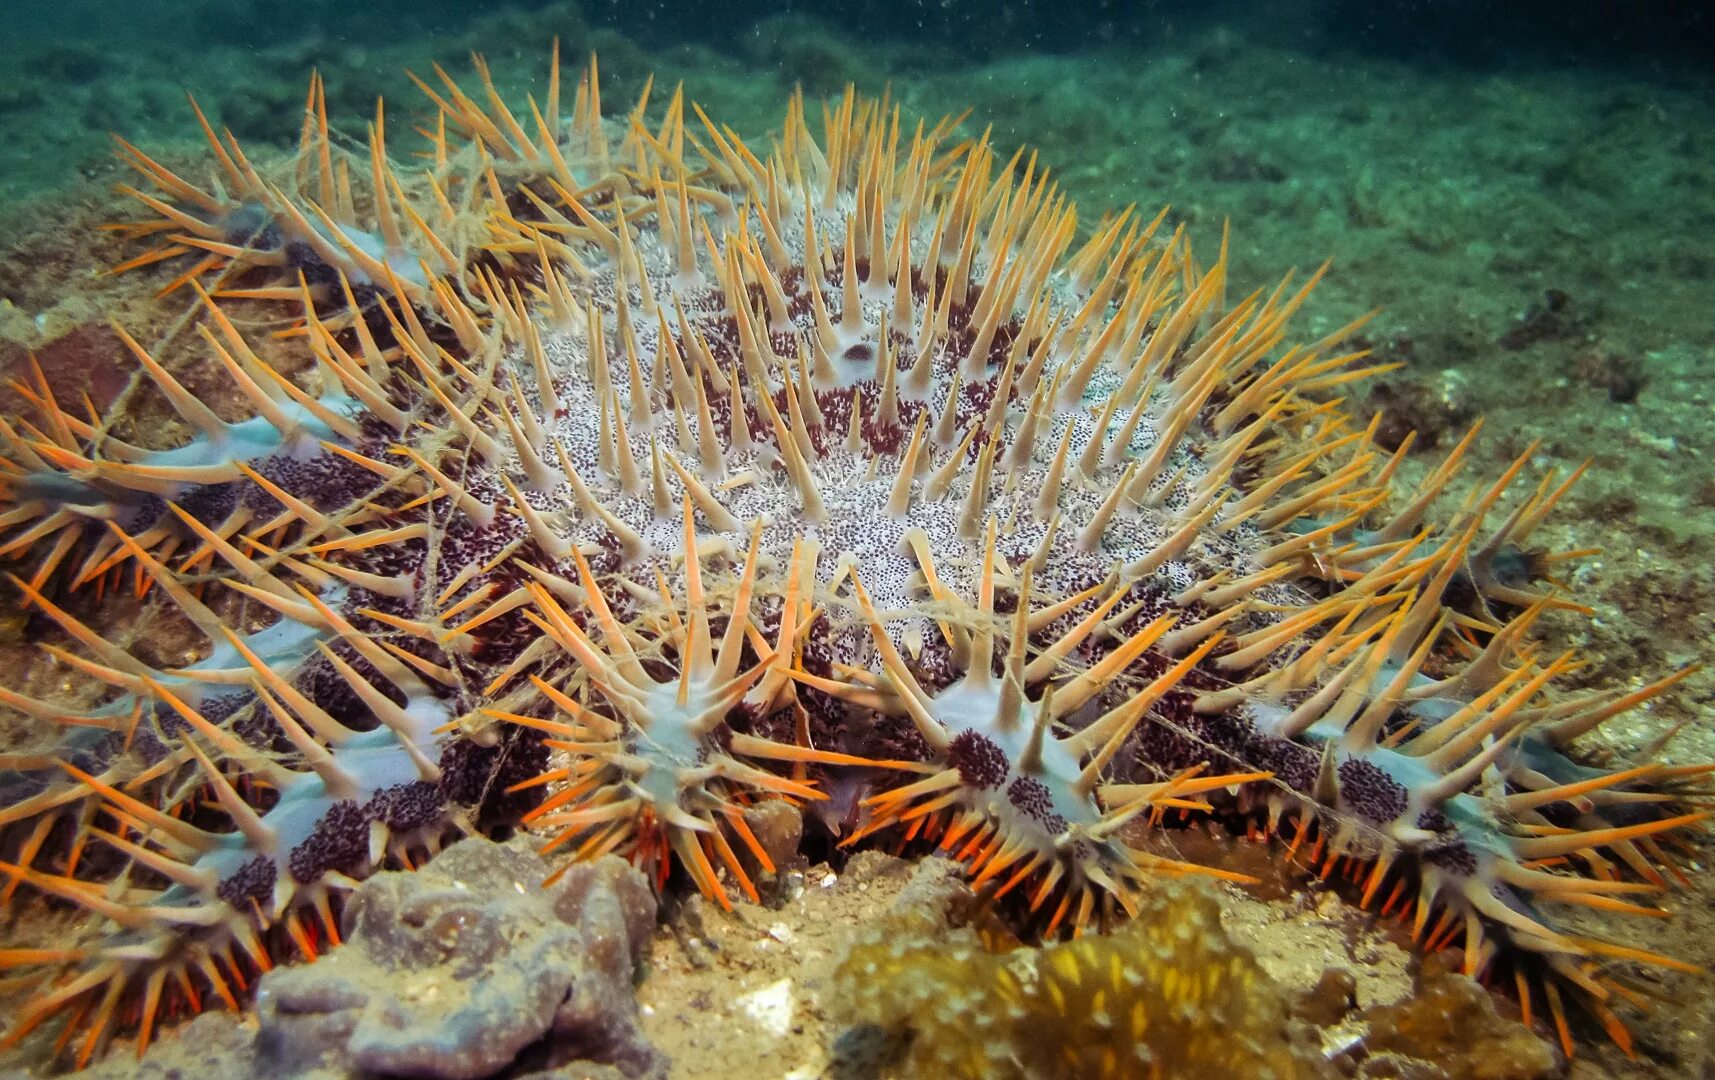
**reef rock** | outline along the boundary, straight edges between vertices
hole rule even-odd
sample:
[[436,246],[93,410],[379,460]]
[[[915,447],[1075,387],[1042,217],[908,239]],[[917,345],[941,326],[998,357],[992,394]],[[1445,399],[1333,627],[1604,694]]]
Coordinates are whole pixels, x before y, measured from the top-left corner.
[[632,986],[636,968],[654,922],[656,902],[644,877],[623,860],[612,857],[573,866],[548,888],[541,885],[547,870],[536,856],[479,839],[461,841],[419,871],[379,873],[354,892],[344,916],[345,945],[315,964],[278,970],[261,981],[256,1049],[260,1073],[282,1075],[340,1064],[366,1075],[472,1080],[506,1071],[525,1051],[547,1069],[575,1061],[613,1065],[630,1077],[663,1075],[666,1063],[638,1031]]
[[1447,970],[1439,957],[1425,962],[1416,992],[1401,1002],[1369,1009],[1364,1016],[1370,1030],[1364,1048],[1367,1056],[1358,1073],[1365,1080],[1547,1080],[1565,1073],[1552,1048],[1533,1035],[1527,1026],[1498,1014],[1493,996],[1474,980]]

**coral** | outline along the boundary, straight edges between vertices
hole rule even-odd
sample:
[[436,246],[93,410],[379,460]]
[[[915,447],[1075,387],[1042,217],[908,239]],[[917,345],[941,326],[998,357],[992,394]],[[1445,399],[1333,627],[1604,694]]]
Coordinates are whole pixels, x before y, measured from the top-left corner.
[[654,923],[655,900],[645,880],[622,861],[610,858],[580,864],[543,889],[546,869],[536,857],[472,838],[452,846],[415,873],[383,872],[363,884],[346,903],[344,945],[320,963],[271,972],[259,986],[258,1067],[267,1071],[307,1049],[367,1075],[473,1080],[502,1072],[531,1045],[550,1038],[556,1065],[575,1060],[619,1065],[629,1077],[663,1073],[665,1064],[638,1032],[631,986]]
[[1226,937],[1214,899],[1201,888],[1170,884],[1151,891],[1134,920],[1108,935],[998,953],[985,951],[972,933],[947,941],[886,926],[865,931],[837,970],[834,995],[851,1023],[876,1025],[905,1044],[897,1075],[916,1077],[1147,1077],[1158,1080],[1240,1076],[1281,1079],[1332,1076],[1311,1041],[1294,1034],[1280,990],[1245,949]]
[[[116,329],[144,399],[175,414],[165,429],[125,431],[36,369],[15,385],[25,412],[0,419],[0,549],[48,659],[85,689],[71,700],[0,687],[35,743],[0,760],[0,864],[8,899],[27,890],[92,912],[89,939],[0,949],[0,967],[36,984],[0,1045],[38,1038],[79,1064],[126,1030],[145,1048],[160,1023],[239,996],[280,958],[317,957],[356,881],[417,862],[462,831],[526,825],[561,866],[618,853],[667,890],[677,875],[723,905],[776,864],[747,815],[767,800],[820,805],[846,841],[940,847],[1028,937],[1101,930],[1137,911],[1162,877],[1244,875],[1156,853],[1131,826],[1215,814],[1354,884],[1359,902],[1408,919],[1427,951],[1458,947],[1469,975],[1507,968],[1526,1002],[1540,994],[1569,1047],[1563,985],[1624,1045],[1608,961],[1688,964],[1561,927],[1561,903],[1641,915],[1676,870],[1658,840],[1701,819],[1683,806],[1705,767],[1593,768],[1572,756],[1577,737],[1674,685],[1683,671],[1626,692],[1560,695],[1552,684],[1578,664],[1531,641],[1545,610],[1574,606],[1544,574],[1566,557],[1525,547],[1567,488],[1555,476],[1515,493],[1529,450],[1496,483],[1456,496],[1474,430],[1410,492],[1393,490],[1404,459],[1331,398],[1377,368],[1339,332],[1290,346],[1287,328],[1321,274],[1233,298],[1227,252],[1199,260],[1182,232],[1128,212],[1083,224],[1036,161],[848,91],[818,112],[796,95],[765,158],[674,93],[605,117],[593,61],[563,112],[557,46],[543,97],[509,107],[479,56],[474,93],[436,67],[416,167],[395,166],[381,108],[356,152],[332,132],[318,76],[291,161],[254,161],[200,110],[213,182],[179,175],[121,140],[143,216],[114,231],[153,246],[120,267],[155,278],[199,340],[152,346]],[[296,323],[269,341],[239,329],[258,310]],[[225,420],[195,388],[219,378],[242,418]],[[118,642],[121,591],[155,598]],[[168,626],[191,643],[156,654]]]

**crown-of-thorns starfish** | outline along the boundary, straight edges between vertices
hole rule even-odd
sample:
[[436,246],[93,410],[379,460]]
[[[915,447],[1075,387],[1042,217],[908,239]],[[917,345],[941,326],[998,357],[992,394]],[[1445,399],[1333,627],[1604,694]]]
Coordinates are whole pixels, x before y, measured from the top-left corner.
[[[567,685],[557,686],[535,673],[528,678],[570,723],[489,710],[487,715],[550,734],[546,746],[565,755],[569,763],[516,786],[522,788],[558,783],[561,788],[524,816],[526,825],[556,833],[543,849],[545,855],[576,839],[578,859],[616,851],[627,853],[665,886],[671,853],[687,868],[700,891],[731,907],[715,867],[724,868],[753,902],[759,899],[756,886],[726,834],[734,834],[764,873],[775,873],[774,863],[745,820],[744,810],[754,799],[774,796],[802,800],[826,798],[812,784],[762,769],[753,761],[856,765],[886,764],[797,744],[780,743],[732,729],[727,720],[754,691],[759,709],[773,708],[773,689],[763,681],[793,647],[806,570],[803,544],[795,545],[775,644],[763,647],[750,613],[758,572],[760,524],[752,529],[748,552],[717,647],[711,627],[711,599],[705,592],[690,499],[683,504],[685,593],[680,603],[662,580],[663,626],[649,628],[653,646],[672,655],[641,655],[604,597],[583,555],[573,552],[580,580],[574,585],[539,570],[526,617],[563,650],[573,672]],[[603,641],[597,644],[555,594],[574,596]]]
[[1052,935],[1070,913],[1074,925],[1088,925],[1100,897],[1116,901],[1135,914],[1134,891],[1154,873],[1191,871],[1251,882],[1247,876],[1167,859],[1133,849],[1115,837],[1121,828],[1144,810],[1208,810],[1195,796],[1214,790],[1269,778],[1258,772],[1199,777],[1200,766],[1150,785],[1103,783],[1109,764],[1150,709],[1220,643],[1221,633],[1211,634],[1167,671],[1075,733],[1058,735],[1052,729],[1102,694],[1112,680],[1166,634],[1175,616],[1159,616],[1091,667],[1061,686],[1050,683],[1037,701],[1027,691],[1092,632],[1124,593],[1116,590],[1027,664],[1032,565],[1025,563],[1001,672],[991,671],[997,651],[995,617],[996,525],[989,519],[973,629],[966,633],[948,620],[939,625],[965,670],[955,682],[932,695],[925,691],[892,641],[854,572],[852,586],[880,656],[881,672],[853,671],[848,685],[799,672],[798,679],[856,704],[908,715],[939,767],[921,780],[867,798],[872,819],[845,841],[848,845],[882,829],[905,825],[907,839],[924,832],[970,867],[974,886],[996,880],[996,899],[1027,883],[1030,911],[1050,911],[1042,933]]
[[[1191,810],[1287,840],[1289,854],[1407,920],[1426,949],[1460,947],[1467,972],[1512,977],[1528,1014],[1540,1000],[1571,1049],[1563,987],[1628,1047],[1613,1001],[1635,997],[1616,961],[1688,964],[1562,928],[1557,903],[1635,914],[1679,874],[1668,852],[1706,767],[1583,765],[1569,744],[1684,677],[1680,671],[1636,690],[1560,695],[1552,684],[1577,661],[1545,655],[1530,633],[1548,607],[1577,608],[1546,575],[1566,557],[1525,548],[1576,476],[1513,492],[1535,449],[1439,522],[1476,431],[1411,491],[1394,491],[1410,443],[1389,454],[1331,395],[1382,366],[1340,346],[1360,322],[1296,346],[1287,330],[1320,274],[1231,299],[1227,249],[1200,263],[1183,231],[1126,211],[1086,224],[1036,160],[849,92],[812,114],[798,95],[766,156],[674,94],[604,118],[593,61],[564,116],[556,51],[545,99],[510,109],[480,59],[474,95],[436,68],[420,166],[395,166],[380,108],[358,154],[331,136],[321,79],[313,79],[296,157],[255,161],[196,110],[211,151],[203,183],[120,141],[147,217],[115,228],[156,245],[122,267],[185,299],[196,341],[118,335],[139,377],[109,413],[37,367],[15,386],[30,413],[0,418],[0,550],[65,690],[23,672],[0,695],[37,738],[0,762],[4,903],[31,890],[90,910],[85,941],[0,949],[0,965],[36,988],[0,1042],[13,1047],[57,1016],[64,1056],[87,1063],[115,1034],[226,1002],[288,942],[313,955],[350,880],[430,851],[452,833],[524,820],[558,857],[623,850],[668,887],[673,866],[723,904],[773,865],[745,816],[757,801],[856,802],[848,840],[933,838],[1038,934],[1082,929],[1128,910],[1153,873],[1224,872],[1148,852],[1128,825]],[[227,382],[229,402],[191,390],[199,364]],[[296,320],[272,336],[241,329],[257,311]]]

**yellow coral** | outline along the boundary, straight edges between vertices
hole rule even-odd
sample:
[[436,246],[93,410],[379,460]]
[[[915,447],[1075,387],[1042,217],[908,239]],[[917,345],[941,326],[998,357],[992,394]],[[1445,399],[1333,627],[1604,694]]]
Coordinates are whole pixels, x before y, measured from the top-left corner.
[[1320,1056],[1294,1039],[1281,993],[1250,952],[1231,941],[1220,924],[1217,905],[1207,891],[1185,884],[1165,883],[1145,899],[1138,916],[1111,934],[1002,953],[984,952],[973,933],[954,944],[889,928],[867,934],[854,946],[836,974],[836,994],[853,1024],[877,1026],[906,1044],[893,1071],[905,1077],[975,1077],[1179,1078],[1252,1077],[1265,1080],[1317,1077],[1326,1074]]

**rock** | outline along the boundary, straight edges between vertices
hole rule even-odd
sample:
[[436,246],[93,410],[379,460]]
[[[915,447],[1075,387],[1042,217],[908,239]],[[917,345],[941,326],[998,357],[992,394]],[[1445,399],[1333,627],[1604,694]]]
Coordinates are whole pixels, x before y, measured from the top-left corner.
[[777,870],[790,864],[798,855],[803,833],[803,816],[801,810],[784,800],[767,800],[745,810],[745,821]]
[[1354,1006],[1357,994],[1357,979],[1350,971],[1329,967],[1324,969],[1316,984],[1302,995],[1294,1005],[1292,1011],[1296,1017],[1318,1027],[1328,1027],[1339,1023]]
[[[77,1073],[78,1080],[189,1080],[195,1078],[254,1076],[251,1071],[253,1026],[229,1012],[209,1012],[195,1018],[171,1035],[158,1040],[140,1060],[128,1047],[116,1050],[84,1071]],[[0,1080],[34,1080],[43,1073],[21,1069],[0,1069]],[[330,1073],[298,1075],[292,1080],[319,1080]]]
[[[105,412],[124,389],[131,375],[129,354],[113,329],[103,323],[87,323],[76,327],[33,350],[35,360],[60,407],[79,414],[85,393],[97,410]],[[13,380],[35,389],[34,373],[30,361],[30,352],[10,343],[0,343],[0,413],[34,416],[34,408],[10,384]]]
[[415,873],[381,873],[363,884],[348,901],[344,919],[345,944],[317,963],[275,971],[262,980],[258,997],[257,1073],[289,1077],[329,1064],[370,1075],[473,1080],[508,1069],[528,1047],[532,1065],[554,1069],[576,1062],[610,1065],[629,1077],[664,1075],[666,1061],[645,1041],[638,1028],[632,981],[655,918],[655,900],[643,876],[617,857],[576,865],[547,889],[540,885],[547,869],[534,855],[473,838],[459,843]]
[[1447,970],[1439,958],[1425,960],[1417,992],[1400,1002],[1368,1009],[1364,1015],[1370,1031],[1364,1045],[1368,1056],[1358,1074],[1366,1080],[1415,1080],[1419,1077],[1441,1080],[1546,1080],[1564,1075],[1564,1065],[1553,1049],[1522,1024],[1498,1014],[1491,993],[1471,979]]

